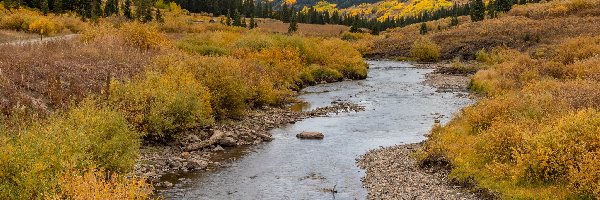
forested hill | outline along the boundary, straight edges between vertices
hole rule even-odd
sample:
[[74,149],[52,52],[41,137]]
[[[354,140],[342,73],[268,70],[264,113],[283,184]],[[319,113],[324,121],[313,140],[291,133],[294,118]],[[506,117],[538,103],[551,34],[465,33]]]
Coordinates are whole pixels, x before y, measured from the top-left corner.
[[[333,4],[337,4],[337,8],[347,8],[352,6],[359,5],[365,3],[369,3],[369,4],[377,2],[381,0],[328,0],[328,2]],[[295,0],[295,2],[296,7],[301,8],[306,6],[307,7],[311,7],[315,5],[322,0]],[[276,3],[280,4],[284,1],[290,2],[290,0],[279,0],[275,0]],[[399,1],[408,1],[406,0],[396,0]]]

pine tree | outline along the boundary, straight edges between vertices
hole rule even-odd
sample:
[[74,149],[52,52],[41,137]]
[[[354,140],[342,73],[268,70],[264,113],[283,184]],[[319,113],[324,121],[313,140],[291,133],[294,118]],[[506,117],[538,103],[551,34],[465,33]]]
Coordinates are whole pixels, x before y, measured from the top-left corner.
[[428,32],[428,28],[426,23],[424,21],[421,25],[420,29],[419,31],[421,35],[426,35]]
[[471,4],[470,15],[472,21],[475,22],[484,20],[485,16],[485,6],[482,0],[472,0]]
[[234,10],[233,19],[233,26],[241,26],[242,22],[241,21],[241,16],[238,10],[236,10],[238,9]]
[[297,19],[297,17],[293,12],[289,20],[289,24],[290,22],[288,29],[288,33],[291,34],[297,32],[298,28]]
[[488,11],[488,14],[489,18],[496,18],[497,16],[496,10],[497,8],[496,2],[498,1],[490,0],[487,7]]
[[231,26],[232,24],[232,20],[230,10],[227,10],[226,22],[224,23],[228,26]]
[[131,0],[125,0],[124,3],[123,8],[123,12],[124,16],[128,19],[132,19],[133,18],[131,10]]
[[49,11],[49,9],[48,0],[41,0],[40,2],[40,6],[42,11],[44,15],[47,15]]
[[246,28],[247,26],[246,20],[244,16],[241,21],[241,22],[240,26]]
[[162,23],[164,23],[164,19],[159,8],[156,8],[156,14],[155,18],[157,22]]
[[251,16],[250,20],[249,29],[252,29],[256,28],[256,22],[254,18],[254,16]]
[[353,21],[349,31],[353,33],[356,33],[361,32],[357,21],[354,21],[354,23]]
[[451,19],[450,26],[457,26],[459,25],[459,21],[457,16],[452,16]]

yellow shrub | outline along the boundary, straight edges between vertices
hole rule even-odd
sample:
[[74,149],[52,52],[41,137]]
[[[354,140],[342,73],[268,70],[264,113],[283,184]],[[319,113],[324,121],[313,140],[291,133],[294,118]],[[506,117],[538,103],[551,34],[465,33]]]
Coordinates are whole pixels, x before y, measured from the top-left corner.
[[561,62],[565,64],[571,64],[576,61],[583,60],[592,57],[600,55],[600,36],[592,37],[587,36],[583,36],[567,40],[561,44],[555,47],[555,54],[551,57],[555,60]]
[[419,39],[415,40],[411,48],[410,53],[411,57],[419,61],[436,61],[440,59],[440,47],[436,44],[430,39],[426,37],[422,37]]
[[123,24],[123,25],[119,30],[126,44],[143,49],[157,49],[163,46],[168,45],[168,41],[165,35],[159,31],[157,27],[152,25],[138,23],[137,22]]
[[152,193],[153,187],[143,179],[131,178],[127,178],[114,173],[107,176],[107,171],[91,168],[82,173],[65,173],[60,179],[60,194],[54,196],[57,199],[71,199],[75,200],[104,199],[113,199],[144,200],[148,199]]
[[46,36],[53,34],[55,34],[59,32],[61,28],[58,25],[46,18],[38,18],[30,24],[29,25],[28,30],[31,32]]
[[179,67],[170,65],[158,66],[163,70],[147,71],[143,78],[127,82],[113,81],[110,86],[110,93],[109,102],[126,116],[130,123],[134,124],[138,129],[146,133],[148,138],[170,138],[173,134],[183,130],[210,125],[213,121],[212,112],[210,105],[210,95],[206,88],[188,71]]
[[[137,158],[140,143],[139,138],[140,134],[133,130],[128,124],[125,118],[117,112],[107,108],[98,108],[93,101],[84,101],[80,106],[69,111],[62,115],[56,115],[39,124],[35,124],[21,131],[7,140],[2,141],[0,148],[0,199],[33,199],[56,193],[59,185],[59,179],[65,172],[83,170],[89,167],[100,167],[115,172],[123,173],[131,170]],[[6,136],[4,132],[0,134]]]

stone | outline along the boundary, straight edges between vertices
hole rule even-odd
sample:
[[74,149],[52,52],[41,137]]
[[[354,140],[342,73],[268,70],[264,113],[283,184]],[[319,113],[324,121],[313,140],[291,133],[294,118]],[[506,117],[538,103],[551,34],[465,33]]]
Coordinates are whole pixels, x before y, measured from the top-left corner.
[[223,149],[220,145],[218,145],[213,149],[212,150],[213,152],[220,151],[224,151],[224,147]]
[[185,159],[188,159],[190,157],[190,153],[188,152],[182,152],[180,156]]
[[192,160],[188,160],[186,167],[186,168],[191,170],[194,169],[203,169],[207,168],[208,164],[208,162],[201,160],[194,159]]
[[221,139],[220,139],[218,143],[219,143],[220,146],[227,147],[232,147],[237,146],[237,141],[234,139],[230,137],[226,137]]
[[303,132],[296,135],[296,137],[300,139],[323,139],[324,137],[323,133],[317,132]]

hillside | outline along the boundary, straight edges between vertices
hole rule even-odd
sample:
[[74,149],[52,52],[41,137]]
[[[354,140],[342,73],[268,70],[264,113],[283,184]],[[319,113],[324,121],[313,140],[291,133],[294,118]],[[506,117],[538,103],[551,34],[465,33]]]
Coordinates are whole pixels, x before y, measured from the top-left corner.
[[[365,3],[375,3],[379,0],[328,0],[327,2],[334,4],[336,4],[338,8],[347,8],[352,6],[359,5]],[[311,7],[324,0],[275,0],[275,2],[281,4],[282,2],[286,2],[293,3],[298,7],[296,8]]]

